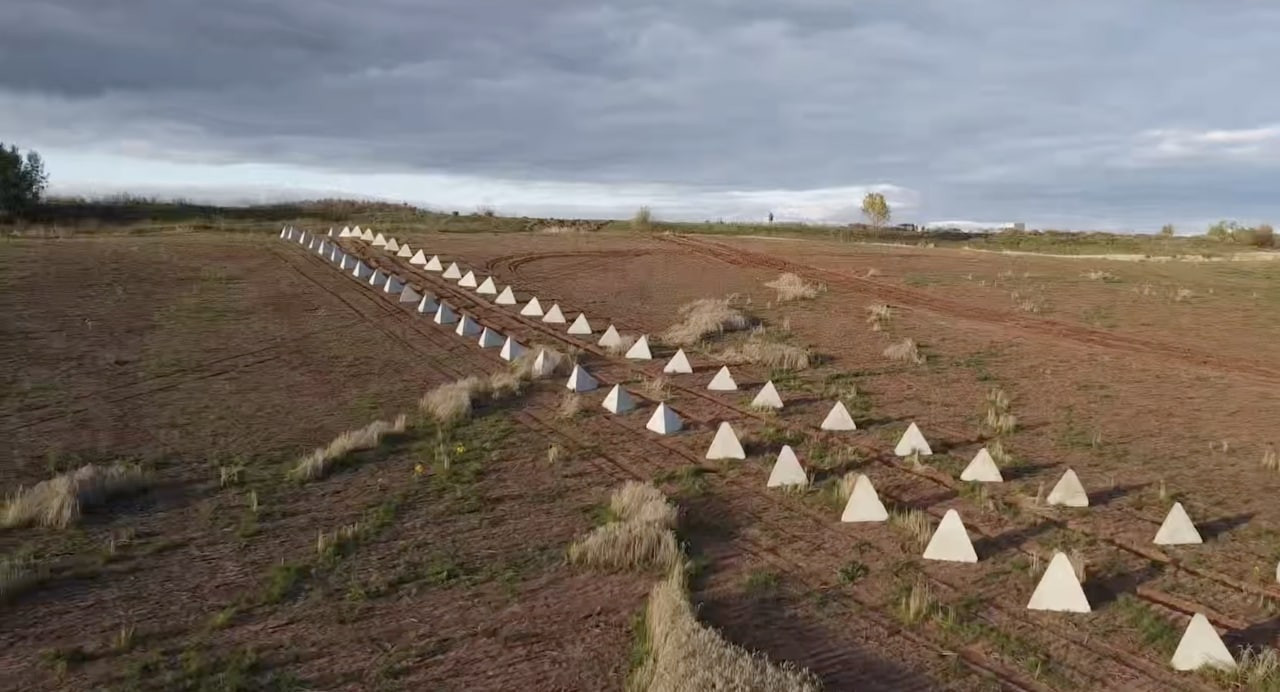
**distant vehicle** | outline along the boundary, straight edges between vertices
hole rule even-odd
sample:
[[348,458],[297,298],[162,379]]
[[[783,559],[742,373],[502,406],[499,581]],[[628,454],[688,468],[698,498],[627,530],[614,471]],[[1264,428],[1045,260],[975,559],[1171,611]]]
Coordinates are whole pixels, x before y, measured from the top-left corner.
[[916,231],[920,230],[916,224],[910,223],[899,223],[893,227],[901,230]]

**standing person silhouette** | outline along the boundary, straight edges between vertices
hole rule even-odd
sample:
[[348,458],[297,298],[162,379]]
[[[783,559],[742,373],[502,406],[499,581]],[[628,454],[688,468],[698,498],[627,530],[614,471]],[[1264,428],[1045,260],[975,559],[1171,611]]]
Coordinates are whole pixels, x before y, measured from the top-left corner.
[[774,216],[772,212],[768,212],[768,221],[771,225],[772,224],[774,220]]

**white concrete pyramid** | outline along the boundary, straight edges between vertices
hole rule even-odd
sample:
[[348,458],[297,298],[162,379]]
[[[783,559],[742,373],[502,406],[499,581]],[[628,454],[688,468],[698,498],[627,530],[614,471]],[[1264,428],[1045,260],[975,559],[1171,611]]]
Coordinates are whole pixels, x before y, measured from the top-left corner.
[[687,357],[681,347],[672,357],[663,368],[663,372],[669,374],[689,374],[693,372],[691,365]]
[[434,314],[437,310],[439,306],[433,296],[429,294],[424,294],[416,309],[417,312],[423,314]]
[[781,450],[773,466],[767,482],[767,487],[802,486],[808,485],[808,478],[796,455],[790,445],[784,445]]
[[322,255],[326,254],[330,248],[326,240],[321,240],[315,250],[316,253]]
[[915,453],[921,456],[928,456],[932,454],[931,448],[915,422],[912,422],[895,447],[895,454],[900,457],[905,457]]
[[351,256],[344,253],[340,261],[339,269],[344,271],[355,267],[356,260],[351,257]]
[[[424,266],[424,270],[435,272],[443,271],[443,266],[438,256],[439,255],[433,255]],[[450,279],[454,277],[446,277]]]
[[345,238],[350,237],[351,233],[350,228],[345,225],[340,232],[338,238]]
[[361,228],[357,225],[352,229],[352,237],[364,237]]
[[387,241],[383,234],[379,231],[373,239],[371,244],[375,247],[384,247],[387,245]]
[[400,248],[398,241],[393,237],[388,239],[384,246],[388,252],[398,252]]
[[745,459],[745,452],[739,440],[731,426],[728,422],[721,422],[705,456],[709,459]]
[[503,289],[503,290],[495,299],[495,304],[502,305],[513,305],[517,304],[512,288],[508,286]]
[[362,233],[361,238],[365,241],[369,242],[373,242],[376,237],[371,230],[366,228]]
[[842,402],[837,401],[824,419],[820,426],[821,430],[836,431],[850,431],[858,429],[855,422]]
[[736,391],[738,388],[727,366],[723,366],[713,378],[706,389],[713,391]]
[[1087,507],[1090,501],[1087,494],[1076,474],[1072,469],[1068,469],[1048,494],[1047,501],[1048,505],[1059,505],[1073,507]]
[[469,315],[464,314],[459,321],[455,331],[458,336],[476,336],[481,333],[482,327]]
[[1171,659],[1171,665],[1175,670],[1184,671],[1196,670],[1205,666],[1226,670],[1234,670],[1237,665],[1233,657],[1208,619],[1201,613],[1196,613],[1188,625]]
[[584,313],[580,313],[568,329],[567,333],[573,335],[588,335],[592,334],[592,329]]
[[424,252],[420,249],[411,257],[409,264],[416,266],[421,266],[427,264],[427,259]]
[[359,280],[364,280],[371,276],[373,270],[360,260],[358,260],[352,270],[352,275]]
[[447,267],[442,274],[443,278],[450,279],[462,279],[462,274],[456,262],[454,262]]
[[963,523],[956,509],[948,509],[933,535],[923,554],[923,558],[932,560],[973,563],[977,562],[977,556]]
[[469,271],[457,281],[460,287],[473,288],[477,288],[478,284],[474,271]]
[[387,275],[380,269],[378,269],[371,275],[368,283],[376,290],[380,290],[387,282]]
[[998,483],[1003,482],[1003,477],[988,450],[984,447],[979,451],[960,475],[961,481],[990,482]]
[[553,305],[548,309],[543,317],[542,321],[546,323],[564,324],[566,320],[561,309],[557,303],[553,303]]
[[760,392],[756,395],[751,403],[752,407],[756,408],[783,409],[783,403],[779,394],[774,384],[769,380],[762,388]]
[[385,285],[384,291],[389,294],[398,294],[402,292],[405,285],[403,281],[399,276],[389,275]]
[[1028,602],[1027,608],[1031,610],[1085,613],[1091,612],[1091,606],[1077,577],[1074,569],[1067,555],[1059,551],[1055,553]]
[[400,295],[398,303],[417,303],[421,300],[422,296],[413,286],[406,285]]
[[335,232],[334,228],[330,227],[328,231],[328,237],[334,237]]
[[554,365],[544,349],[540,349],[533,363],[533,371],[536,377],[545,377],[553,373],[554,369]]
[[616,347],[622,344],[622,337],[614,326],[611,323],[597,342],[599,346],[609,348]]
[[682,421],[676,413],[664,402],[660,402],[658,406],[647,422],[646,429],[661,435],[669,435],[680,431],[683,426]]
[[1180,502],[1175,502],[1167,514],[1154,539],[1154,543],[1158,545],[1186,545],[1203,543],[1202,537]]
[[521,315],[526,316],[543,316],[543,311],[537,298],[533,297],[520,312]]
[[495,348],[503,345],[505,340],[502,335],[486,326],[481,333],[478,343],[481,348]]
[[446,304],[442,302],[438,305],[433,321],[437,324],[446,325],[455,323],[458,319],[456,313]]
[[845,523],[882,522],[888,520],[888,514],[875,489],[870,479],[865,474],[858,474],[856,478],[848,500],[841,516],[841,521]]
[[652,360],[652,356],[647,339],[647,335],[643,335],[625,352],[625,358],[635,360]]
[[288,230],[287,226],[283,227],[282,228],[280,232],[279,237],[280,238],[285,238]]
[[487,277],[476,289],[476,293],[487,295],[496,295],[497,293],[496,285],[491,277]]
[[566,388],[576,393],[580,393],[595,390],[598,386],[598,382],[583,368],[579,365],[575,364],[573,369],[566,383]]
[[406,244],[401,246],[399,250],[396,254],[397,257],[404,258],[409,258],[414,255],[413,251],[408,244]]
[[303,244],[307,247],[308,250],[314,249],[315,241],[314,236],[309,235],[305,235]]
[[635,408],[635,404],[634,400],[628,392],[619,385],[615,385],[606,396],[602,404],[603,408],[615,414],[628,412]]
[[500,352],[500,358],[507,361],[513,361],[523,355],[526,351],[525,347],[516,341],[510,336],[508,336]]

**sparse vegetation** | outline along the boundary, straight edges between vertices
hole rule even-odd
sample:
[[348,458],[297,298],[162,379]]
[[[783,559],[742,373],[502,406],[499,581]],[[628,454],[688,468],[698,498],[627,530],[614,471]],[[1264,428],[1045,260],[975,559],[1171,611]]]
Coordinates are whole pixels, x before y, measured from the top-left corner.
[[787,272],[780,275],[777,279],[765,283],[764,285],[775,290],[777,294],[777,302],[781,303],[814,298],[826,287],[810,283],[794,273]]
[[918,623],[931,613],[935,605],[932,593],[927,584],[921,581],[916,581],[907,589],[903,590],[899,600],[897,613],[901,621],[910,626]]
[[986,401],[985,427],[995,435],[1006,436],[1010,434],[1017,428],[1017,417],[1010,412],[1010,402],[1004,391],[998,387],[989,390]]
[[883,355],[893,361],[910,363],[919,365],[925,363],[925,357],[920,352],[917,344],[912,338],[908,337],[891,345],[884,350]]
[[634,231],[641,232],[648,232],[652,230],[652,214],[650,208],[646,206],[642,206],[636,211],[631,220],[631,226]]
[[324,447],[317,448],[299,460],[290,471],[289,475],[292,479],[302,481],[312,481],[324,478],[331,472],[335,464],[353,452],[372,449],[378,446],[386,435],[403,433],[407,426],[407,418],[403,413],[391,421],[375,421],[360,429],[344,432]]
[[696,344],[709,336],[746,329],[750,323],[746,315],[734,306],[735,297],[721,299],[711,298],[698,299],[680,307],[678,311],[681,321],[667,329],[662,335],[662,341],[677,346],[687,346]]
[[609,505],[612,521],[597,527],[588,535],[574,542],[568,550],[569,563],[607,570],[643,570],[656,567],[669,569],[680,561],[680,550],[673,532],[676,522],[676,510],[659,490],[651,484],[629,481],[614,492]]
[[867,307],[868,316],[866,321],[871,327],[872,331],[879,332],[884,330],[887,326],[892,317],[892,308],[886,304],[874,304]]
[[751,363],[763,365],[769,368],[788,371],[804,370],[809,368],[813,361],[813,353],[807,348],[790,344],[761,335],[754,335],[740,345],[726,349],[718,357],[727,363]]
[[45,572],[31,557],[0,557],[0,603],[6,602],[29,590],[44,580]]
[[889,513],[889,524],[901,530],[916,544],[921,548],[925,547],[931,539],[933,530],[929,518],[923,511],[910,508],[893,509]]
[[576,417],[581,411],[581,396],[572,392],[567,392],[562,395],[560,403],[557,410],[557,417],[564,419],[570,419]]
[[665,401],[669,396],[669,384],[667,378],[661,375],[651,378],[645,378],[641,385],[642,392],[649,398],[659,401]]
[[29,488],[21,488],[9,497],[0,516],[0,524],[7,528],[35,525],[57,528],[64,528],[78,521],[84,509],[102,504],[113,498],[141,490],[149,484],[149,478],[137,464],[117,463],[107,467],[90,464],[41,482]]
[[638,339],[637,335],[624,334],[620,334],[618,343],[606,347],[606,349],[611,355],[620,356],[624,354],[635,344]]
[[1280,471],[1280,456],[1274,446],[1268,445],[1264,451],[1260,463],[1262,468],[1271,471]]

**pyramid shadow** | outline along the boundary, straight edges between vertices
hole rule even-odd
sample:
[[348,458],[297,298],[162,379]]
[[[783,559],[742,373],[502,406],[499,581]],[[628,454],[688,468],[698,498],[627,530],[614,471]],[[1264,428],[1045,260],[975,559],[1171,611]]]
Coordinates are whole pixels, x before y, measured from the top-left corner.
[[903,503],[909,507],[923,511],[926,511],[935,505],[953,500],[959,496],[958,492],[949,489],[939,491],[939,492]]
[[1034,538],[1056,527],[1059,523],[1049,520],[1045,520],[1033,525],[1014,529],[995,536],[983,537],[973,542],[974,548],[980,559],[985,559],[1003,552],[1009,549],[1018,547],[1027,540]]
[[1088,494],[1090,506],[1104,506],[1118,499],[1120,499],[1136,491],[1148,487],[1151,483],[1139,483],[1135,484],[1121,485],[1107,489],[1093,492]]
[[1023,463],[1000,469],[1001,474],[1006,482],[1020,480],[1034,476],[1046,469],[1054,468],[1055,464],[1038,464]]
[[1257,514],[1253,512],[1215,519],[1196,526],[1204,540],[1213,540],[1227,533],[1248,523]]
[[1134,592],[1140,586],[1160,576],[1169,567],[1163,563],[1150,562],[1142,567],[1132,570],[1087,578],[1082,586],[1089,601],[1095,610],[1117,599],[1121,594]]
[[980,435],[969,439],[953,440],[930,440],[930,447],[934,454],[945,454],[949,453],[953,450],[978,443],[982,441]]
[[1260,649],[1273,648],[1280,637],[1280,617],[1275,617],[1268,620],[1251,625],[1243,629],[1224,633],[1222,637],[1225,644],[1238,656],[1247,648]]
[[894,424],[899,424],[910,421],[905,417],[897,417],[865,418],[859,419],[855,416],[859,429]]

